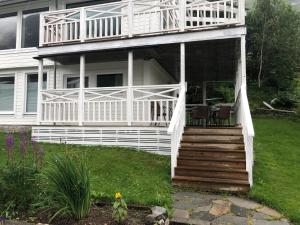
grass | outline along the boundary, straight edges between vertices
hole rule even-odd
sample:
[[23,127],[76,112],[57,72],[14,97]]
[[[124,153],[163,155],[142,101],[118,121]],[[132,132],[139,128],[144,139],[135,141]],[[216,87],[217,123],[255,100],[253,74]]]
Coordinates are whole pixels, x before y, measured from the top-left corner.
[[279,118],[281,119],[271,118],[255,118],[254,121],[256,134],[255,141],[255,156],[254,179],[254,186],[250,193],[250,197],[277,209],[283,213],[295,223],[295,224],[300,225],[300,122]]
[[[134,204],[151,205],[158,205],[170,207],[172,202],[171,195],[172,187],[170,181],[170,161],[169,157],[156,155],[153,154],[120,148],[106,147],[70,146],[54,144],[40,144],[44,148],[46,154],[45,158],[46,164],[54,154],[62,154],[66,152],[76,155],[86,155],[91,173],[91,181],[92,191],[105,199],[113,199],[115,192],[121,192],[128,203]],[[5,134],[0,133],[0,167],[4,165],[7,161],[7,157],[5,147]]]

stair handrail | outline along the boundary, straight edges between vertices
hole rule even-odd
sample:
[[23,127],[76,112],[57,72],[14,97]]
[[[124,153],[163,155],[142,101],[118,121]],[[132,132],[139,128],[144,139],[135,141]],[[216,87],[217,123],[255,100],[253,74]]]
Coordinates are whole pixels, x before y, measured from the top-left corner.
[[251,187],[253,184],[253,177],[252,170],[254,161],[253,140],[253,139],[255,135],[253,123],[248,99],[246,85],[242,84],[239,91],[236,102],[237,122],[239,124],[242,126],[242,131],[244,139],[245,148],[246,156],[246,169],[248,173],[249,182]]
[[181,87],[177,103],[167,132],[171,135],[171,176],[173,179],[175,172],[175,168],[177,165],[177,160],[178,152],[184,130],[185,124],[185,97],[186,91],[185,87]]

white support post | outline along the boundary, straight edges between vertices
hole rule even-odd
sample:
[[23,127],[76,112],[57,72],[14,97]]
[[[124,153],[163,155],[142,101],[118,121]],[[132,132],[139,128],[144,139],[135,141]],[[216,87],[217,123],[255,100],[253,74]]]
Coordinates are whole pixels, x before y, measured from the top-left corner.
[[245,85],[246,87],[246,40],[245,35],[242,35],[241,38],[241,52],[240,50],[241,54],[241,85]]
[[239,21],[243,26],[245,23],[245,0],[240,0],[238,1],[239,13]]
[[78,111],[78,120],[79,126],[81,126],[83,125],[84,115],[84,96],[85,78],[85,56],[84,54],[80,56],[80,87],[79,94]]
[[86,20],[85,9],[83,6],[80,10],[80,38],[81,42],[85,42],[86,36]]
[[39,47],[42,47],[45,41],[44,39],[45,35],[45,30],[44,25],[45,27],[44,20],[44,16],[42,12],[40,15],[39,31]]
[[37,112],[37,123],[38,125],[41,124],[42,114],[42,93],[41,93],[43,85],[43,59],[39,59],[38,64],[38,91]]
[[134,5],[133,0],[128,0],[128,36],[131,37],[133,36],[133,19],[134,15],[132,14],[134,14],[133,3]]
[[186,61],[185,56],[185,43],[180,43],[180,83],[183,88],[185,85],[185,62],[186,64],[185,59]]
[[203,81],[202,85],[203,85],[202,89],[203,93],[203,104],[206,105],[207,103],[206,104],[207,94],[207,82],[205,81]]
[[179,0],[180,2],[179,1],[180,20],[179,24],[180,26],[180,30],[182,33],[185,29],[186,23],[186,0]]
[[[186,51],[185,47],[185,43],[180,43],[180,87],[181,91],[183,88],[186,92],[186,77],[185,79],[186,70],[185,65],[186,67],[186,62],[185,51]],[[186,114],[186,109],[184,109],[184,127],[186,123],[186,117],[185,112]],[[185,100],[187,99],[184,99],[184,107],[186,107],[186,103]]]
[[128,126],[130,126],[132,125],[133,115],[133,92],[132,88],[133,84],[133,51],[131,50],[129,50],[128,55],[128,83],[127,100],[127,116]]

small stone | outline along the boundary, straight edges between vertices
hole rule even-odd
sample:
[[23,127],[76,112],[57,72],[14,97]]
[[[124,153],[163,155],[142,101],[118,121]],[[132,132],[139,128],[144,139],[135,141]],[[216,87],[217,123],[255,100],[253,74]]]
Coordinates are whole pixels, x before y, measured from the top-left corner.
[[249,209],[238,206],[234,204],[232,204],[231,207],[231,211],[234,215],[244,217],[250,217],[248,216],[252,215],[252,211]]
[[265,214],[258,212],[253,211],[252,214],[252,218],[258,220],[270,220],[273,219],[269,216]]
[[236,197],[228,197],[228,200],[232,202],[234,204],[240,207],[241,207],[248,209],[252,209],[250,210],[256,209],[262,207],[261,205],[255,202],[249,200],[243,199]]
[[217,217],[228,214],[230,211],[230,207],[231,203],[229,201],[221,200],[216,200],[212,202],[214,203],[213,204],[212,207],[209,212],[210,214],[215,216]]
[[165,208],[157,206],[151,208],[152,212],[152,214],[156,217],[163,215],[167,215],[167,210]]
[[175,209],[174,208],[173,214],[173,218],[177,218],[188,219],[190,216],[188,211],[187,210]]
[[210,210],[211,206],[212,205],[208,205],[206,206],[197,207],[195,210],[194,208],[194,212],[208,212]]
[[213,221],[212,222],[211,224],[214,225],[248,225],[248,219],[243,217],[234,216],[230,215],[225,215],[220,217],[219,217]]
[[274,221],[258,220],[254,220],[254,225],[291,225],[287,222],[283,221]]
[[199,212],[195,213],[192,213],[191,218],[191,219],[205,221],[211,221],[215,219],[216,217],[213,215],[207,212]]
[[264,207],[266,206],[256,209],[256,211],[264,214],[270,216],[270,217],[279,219],[283,217],[282,215],[275,210],[268,207]]

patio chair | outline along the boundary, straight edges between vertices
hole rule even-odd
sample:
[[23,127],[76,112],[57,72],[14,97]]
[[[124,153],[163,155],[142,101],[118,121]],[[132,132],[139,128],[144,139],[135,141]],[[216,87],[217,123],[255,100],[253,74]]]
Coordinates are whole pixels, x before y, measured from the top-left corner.
[[207,106],[198,106],[194,108],[193,108],[191,112],[192,122],[193,120],[192,124],[195,120],[196,124],[197,125],[201,124],[205,127],[206,126],[209,115],[209,107]]
[[233,107],[229,106],[220,106],[220,110],[217,112],[216,116],[216,120],[217,120],[219,125],[224,125],[224,122],[227,121],[227,125],[230,125],[231,123],[231,108]]

